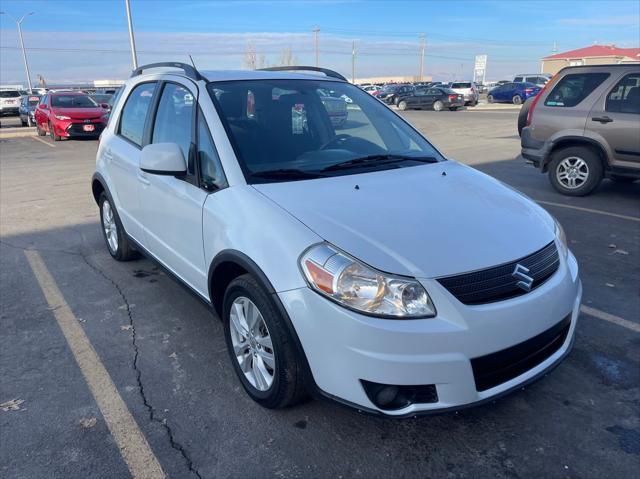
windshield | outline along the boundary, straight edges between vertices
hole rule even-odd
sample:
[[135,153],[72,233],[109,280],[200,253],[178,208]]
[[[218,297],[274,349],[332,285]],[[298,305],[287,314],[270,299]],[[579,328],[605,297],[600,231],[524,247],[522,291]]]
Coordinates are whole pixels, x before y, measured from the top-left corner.
[[94,94],[90,97],[97,103],[108,103],[112,96],[113,95],[107,94]]
[[17,98],[21,96],[19,92],[20,91],[12,91],[7,90],[3,91],[0,91],[0,98]]
[[98,107],[97,103],[88,96],[84,95],[53,95],[51,98],[51,106],[59,108],[96,108]]
[[471,83],[465,82],[455,82],[450,85],[450,88],[455,89],[466,89],[471,88]]
[[384,105],[357,87],[347,83],[318,80],[283,80],[233,81],[209,83],[208,89],[228,133],[246,177],[249,183],[292,180],[418,165],[444,159],[422,136]]

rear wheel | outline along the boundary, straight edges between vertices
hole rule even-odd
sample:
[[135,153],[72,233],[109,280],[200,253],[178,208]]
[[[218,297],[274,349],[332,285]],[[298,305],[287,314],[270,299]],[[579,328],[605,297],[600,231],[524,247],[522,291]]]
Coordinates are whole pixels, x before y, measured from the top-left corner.
[[127,261],[135,259],[139,256],[137,252],[133,247],[123,227],[115,207],[111,202],[107,195],[103,192],[99,198],[100,215],[103,235],[109,252],[113,258],[119,261]]
[[28,126],[28,125],[27,121],[21,120],[21,125],[24,127]]
[[559,192],[565,195],[574,196],[585,196],[592,192],[600,183],[603,177],[603,165],[598,156],[592,149],[582,146],[561,148],[552,154],[552,159],[549,165],[549,179],[552,186]]
[[492,95],[488,95],[487,98],[488,103],[494,103],[494,97]]
[[512,99],[512,103],[516,105],[518,105],[522,104],[522,97],[519,95],[514,95]]
[[406,101],[400,101],[398,104],[398,108],[403,111],[407,109],[408,106]]
[[252,399],[267,408],[281,408],[293,405],[301,401],[305,395],[303,376],[302,359],[298,355],[284,318],[265,289],[248,273],[233,280],[229,285],[224,295],[223,315],[225,338],[233,367],[245,390]]
[[442,102],[443,101],[437,100],[433,103],[433,109],[436,111],[440,111],[442,110],[444,106]]

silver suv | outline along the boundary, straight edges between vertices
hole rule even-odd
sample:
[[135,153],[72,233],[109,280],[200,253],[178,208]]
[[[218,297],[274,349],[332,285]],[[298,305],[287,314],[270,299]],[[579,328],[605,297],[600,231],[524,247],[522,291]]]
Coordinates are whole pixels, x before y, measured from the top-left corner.
[[548,172],[551,185],[562,194],[573,196],[583,196],[592,192],[605,177],[621,182],[632,182],[640,178],[640,64],[567,67],[561,70],[529,105],[526,123],[521,136],[522,156],[531,162],[543,172]]

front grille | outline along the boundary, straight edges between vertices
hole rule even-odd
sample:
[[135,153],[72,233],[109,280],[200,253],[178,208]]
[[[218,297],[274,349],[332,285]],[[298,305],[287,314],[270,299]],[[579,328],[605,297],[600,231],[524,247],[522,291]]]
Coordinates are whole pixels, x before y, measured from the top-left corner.
[[484,391],[510,380],[522,374],[543,362],[560,349],[566,338],[571,324],[571,313],[564,318],[564,319],[554,326],[540,334],[528,340],[506,349],[480,357],[471,359],[471,363],[477,391]]
[[559,256],[555,243],[552,242],[540,250],[524,258],[506,264],[483,270],[437,279],[441,284],[462,303],[470,305],[483,304],[512,298],[526,293],[526,291],[517,286],[519,280],[513,276],[516,265],[522,265],[530,271],[526,274],[534,280],[531,287],[531,291],[541,285],[555,273],[559,265]]
[[[92,136],[99,135],[105,127],[105,123],[73,123],[67,128],[67,132],[71,135],[78,136]],[[83,130],[84,125],[88,124],[92,124],[95,129],[91,132],[87,132]]]

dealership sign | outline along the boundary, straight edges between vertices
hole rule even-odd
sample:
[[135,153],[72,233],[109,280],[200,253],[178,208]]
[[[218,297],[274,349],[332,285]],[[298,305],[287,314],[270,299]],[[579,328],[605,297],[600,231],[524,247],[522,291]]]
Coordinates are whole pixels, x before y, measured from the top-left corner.
[[473,80],[475,82],[481,79],[484,84],[486,72],[487,55],[476,55],[475,59],[474,70],[474,76]]

